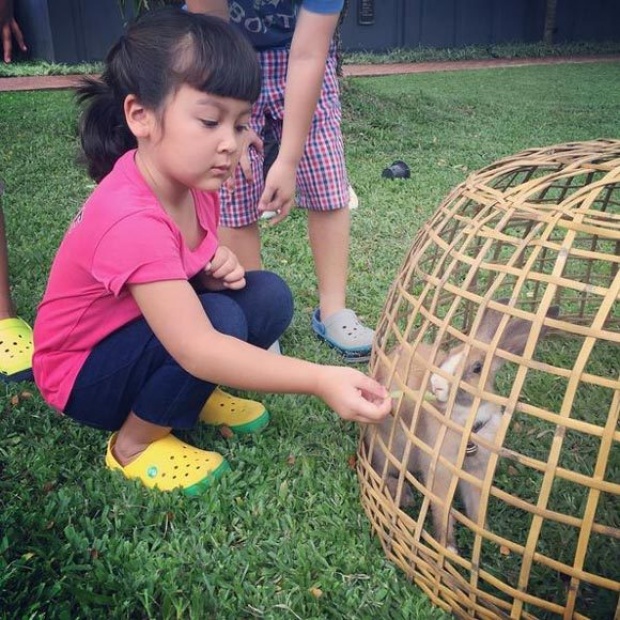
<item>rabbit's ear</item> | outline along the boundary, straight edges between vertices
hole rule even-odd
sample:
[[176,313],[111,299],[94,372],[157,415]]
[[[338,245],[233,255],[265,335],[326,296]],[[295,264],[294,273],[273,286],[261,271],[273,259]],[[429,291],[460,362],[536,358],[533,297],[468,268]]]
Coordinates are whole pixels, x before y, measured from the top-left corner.
[[[556,318],[559,316],[559,306],[551,306],[548,310],[546,314],[547,317]],[[542,329],[546,329],[545,327]]]
[[[532,326],[532,322],[522,319],[512,318],[508,323],[499,343],[499,348],[518,355],[522,354],[525,348]],[[552,306],[547,311],[546,316],[556,318],[559,314],[559,310],[558,306]],[[542,325],[538,338],[542,338],[549,330],[548,326]]]
[[[500,342],[500,348],[516,354],[520,354],[525,346],[532,324],[531,322],[523,319],[512,318],[508,323],[505,329]],[[504,315],[505,314],[494,309],[486,308],[479,327],[476,333],[476,339],[485,342],[490,342],[494,336]],[[547,317],[557,318],[559,314],[559,310],[558,306],[551,306],[546,313]],[[540,333],[540,337],[544,336],[548,330],[547,326],[543,326]],[[499,299],[498,302],[507,306],[509,299]],[[522,341],[521,349],[519,352],[516,342]]]
[[[505,329],[498,344],[498,348],[516,355],[522,355],[529,337],[532,326],[532,322],[518,318],[511,318],[507,324]],[[557,306],[553,306],[547,311],[546,316],[555,318],[559,315],[559,310]],[[493,360],[493,369],[495,373],[505,361],[496,356]],[[543,324],[538,337],[541,338],[547,333],[549,328]]]
[[498,347],[503,350],[520,356],[524,350],[533,324],[529,321],[517,318],[512,318],[507,324],[499,342]]
[[479,326],[476,332],[476,339],[483,342],[490,342],[493,338],[504,315],[504,314],[488,307],[484,312]]

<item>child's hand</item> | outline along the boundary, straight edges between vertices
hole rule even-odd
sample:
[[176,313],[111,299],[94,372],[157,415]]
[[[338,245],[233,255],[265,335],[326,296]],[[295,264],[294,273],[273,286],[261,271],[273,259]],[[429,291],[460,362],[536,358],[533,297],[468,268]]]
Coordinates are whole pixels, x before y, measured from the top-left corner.
[[265,187],[259,202],[258,209],[260,212],[269,211],[273,211],[278,214],[269,220],[269,225],[274,225],[280,222],[288,216],[292,207],[295,194],[296,180],[296,167],[281,161],[279,158],[276,158],[269,171],[265,180]]
[[343,367],[323,366],[318,379],[317,395],[322,398],[342,419],[364,423],[378,423],[389,414],[392,407],[392,401],[386,388],[368,376],[354,369]]
[[[246,133],[246,137],[243,145],[241,149],[241,154],[239,158],[238,164],[246,181],[249,183],[254,183],[251,160],[249,150],[253,148],[262,154],[264,149],[263,141],[253,129],[249,128]],[[225,182],[224,186],[227,191],[231,192],[235,192],[236,176],[234,172]]]
[[241,154],[239,162],[240,167],[247,182],[252,183],[254,180],[252,172],[251,160],[249,153],[250,148],[252,147],[260,153],[263,153],[264,146],[263,141],[253,129],[249,128],[246,133],[246,142]]
[[244,288],[246,284],[245,275],[245,271],[239,262],[235,254],[229,249],[223,246],[219,246],[215,254],[204,270],[203,284],[207,289],[212,291],[223,290],[238,290]]

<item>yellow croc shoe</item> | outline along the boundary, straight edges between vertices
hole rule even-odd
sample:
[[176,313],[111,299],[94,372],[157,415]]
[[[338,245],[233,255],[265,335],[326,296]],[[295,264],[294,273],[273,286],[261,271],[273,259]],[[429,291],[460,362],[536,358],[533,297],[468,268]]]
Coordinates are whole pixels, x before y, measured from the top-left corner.
[[163,491],[169,491],[181,487],[185,494],[193,496],[200,494],[231,467],[220,453],[201,450],[183,442],[171,434],[154,442],[132,462],[123,467],[115,458],[112,451],[117,434],[113,433],[108,443],[105,461],[108,468],[121,471],[126,478],[140,480],[145,486]]
[[226,426],[236,433],[244,434],[257,432],[262,429],[269,423],[270,417],[268,412],[262,404],[256,401],[234,397],[220,389],[216,388],[203,407],[199,416],[199,420],[206,424],[214,426]]
[[21,381],[32,380],[32,373],[33,337],[31,328],[22,318],[7,318],[0,321],[0,381]]

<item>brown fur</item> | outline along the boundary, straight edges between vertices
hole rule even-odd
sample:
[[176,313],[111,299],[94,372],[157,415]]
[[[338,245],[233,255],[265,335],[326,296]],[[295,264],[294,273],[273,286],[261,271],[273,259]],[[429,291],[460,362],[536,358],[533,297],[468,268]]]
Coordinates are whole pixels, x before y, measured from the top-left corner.
[[[482,399],[473,411],[474,396],[459,387],[451,411],[447,409],[452,383],[436,371],[424,381],[429,372],[417,360],[433,361],[433,365],[473,386],[478,385],[483,374],[486,355],[482,349],[472,346],[465,360],[463,346],[459,346],[448,353],[438,350],[433,359],[434,346],[420,342],[414,351],[410,346],[399,346],[388,354],[388,363],[378,363],[375,377],[392,391],[400,388],[397,378],[412,390],[433,391],[439,400],[422,403],[415,428],[411,427],[417,402],[405,392],[394,418],[389,417],[374,428],[392,455],[402,464],[409,440],[403,427],[410,429],[418,439],[434,450],[429,454],[415,445],[411,445],[405,467],[410,473],[420,473],[422,480],[436,500],[431,500],[433,531],[435,538],[456,551],[454,535],[454,518],[449,514],[448,495],[453,475],[446,465],[437,460],[434,475],[430,480],[435,451],[450,463],[456,464],[462,441],[463,431],[447,429],[440,445],[436,445],[444,422],[432,413],[431,407],[463,427],[474,416],[474,425],[481,424],[481,428],[468,439],[482,438],[494,445],[503,412],[500,405]],[[505,351],[521,356],[527,342],[532,324],[522,319],[511,318],[504,329],[498,347]],[[378,441],[372,442],[373,430],[365,436],[367,450],[373,442],[372,466],[380,475],[386,468],[387,474],[386,484],[393,498],[397,495],[398,472],[389,462]],[[461,479],[458,488],[467,516],[475,522],[479,521],[481,486]],[[462,469],[481,481],[485,477],[492,452],[475,441],[477,448],[473,454],[465,456]],[[487,310],[476,333],[476,340],[487,343],[492,340],[504,314],[493,310]],[[484,390],[492,393],[496,373],[504,360],[497,356],[493,356]],[[399,501],[404,507],[411,502],[411,490],[406,486]],[[547,316],[557,316],[557,308],[552,308]],[[390,382],[390,374],[393,364],[395,369]]]

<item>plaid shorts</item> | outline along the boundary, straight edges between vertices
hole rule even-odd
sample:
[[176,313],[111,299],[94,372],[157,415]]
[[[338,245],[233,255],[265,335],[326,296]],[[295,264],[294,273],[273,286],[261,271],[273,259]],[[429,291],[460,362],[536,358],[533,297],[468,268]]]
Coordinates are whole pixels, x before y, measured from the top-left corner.
[[[340,126],[341,116],[338,79],[336,73],[336,56],[334,47],[328,58],[322,90],[312,122],[304,153],[297,170],[297,206],[318,211],[336,210],[347,206],[349,201],[349,185],[346,173],[343,140]],[[284,108],[284,95],[289,51],[285,48],[262,51],[258,53],[262,71],[262,90],[259,98],[253,107],[250,123],[252,128],[259,136],[264,137],[267,118],[275,138],[281,139]],[[235,173],[235,189],[232,193],[224,187],[220,190],[221,206],[221,226],[239,228],[256,222],[260,217],[257,206],[264,188],[263,167],[263,156],[254,149],[250,149],[250,157],[254,182],[247,183],[239,166]]]

